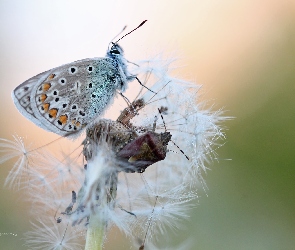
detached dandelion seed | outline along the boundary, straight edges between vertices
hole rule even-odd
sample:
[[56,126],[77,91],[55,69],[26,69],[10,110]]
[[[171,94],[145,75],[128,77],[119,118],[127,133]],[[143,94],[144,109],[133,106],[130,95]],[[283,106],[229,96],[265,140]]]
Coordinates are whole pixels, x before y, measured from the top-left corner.
[[9,173],[4,184],[10,187],[15,187],[19,189],[21,185],[22,178],[27,172],[33,163],[31,159],[35,157],[35,152],[30,151],[30,147],[25,147],[24,143],[22,138],[17,135],[13,136],[14,142],[9,140],[0,138],[0,152],[3,154],[0,159],[0,164],[1,164],[11,159],[15,158],[17,159]]
[[70,223],[64,224],[57,224],[55,220],[51,219],[41,220],[39,218],[37,223],[32,223],[33,230],[25,234],[26,244],[24,245],[33,250],[45,249],[60,250],[64,249],[68,250],[73,249],[80,249],[83,247],[79,242],[79,231],[78,234],[76,230],[68,224]]

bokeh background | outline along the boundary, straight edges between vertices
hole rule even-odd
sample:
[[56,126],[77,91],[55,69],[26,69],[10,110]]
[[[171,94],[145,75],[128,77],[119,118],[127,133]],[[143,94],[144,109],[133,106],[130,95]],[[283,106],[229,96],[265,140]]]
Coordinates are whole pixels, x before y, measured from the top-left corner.
[[[68,62],[90,57],[104,56],[109,42],[126,24],[129,29],[137,26],[142,20],[149,20],[144,26],[121,42],[127,58],[131,61],[147,58],[160,52],[177,55],[180,59],[177,73],[179,77],[196,82],[203,85],[203,99],[215,104],[216,109],[223,107],[227,114],[236,118],[224,124],[228,127],[226,144],[218,150],[219,157],[204,177],[209,188],[206,192],[200,190],[200,197],[197,207],[191,214],[191,220],[186,223],[186,230],[182,229],[176,234],[169,234],[163,237],[163,244],[172,247],[184,241],[188,235],[192,235],[192,245],[189,249],[219,250],[240,249],[257,249],[262,250],[295,249],[295,156],[294,151],[295,129],[295,0],[235,0],[155,1],[115,1],[15,0],[0,0],[0,87],[0,138],[12,139],[13,133],[26,137],[26,141],[42,145],[53,140],[56,136],[39,128],[22,116],[13,105],[10,93],[14,88],[25,80],[41,72]],[[3,187],[4,180],[11,166],[7,164],[0,167],[0,249],[23,249],[22,233],[30,229],[28,211],[28,207],[23,198],[25,191],[15,192]],[[130,243],[115,230],[110,237],[105,249],[130,249]]]

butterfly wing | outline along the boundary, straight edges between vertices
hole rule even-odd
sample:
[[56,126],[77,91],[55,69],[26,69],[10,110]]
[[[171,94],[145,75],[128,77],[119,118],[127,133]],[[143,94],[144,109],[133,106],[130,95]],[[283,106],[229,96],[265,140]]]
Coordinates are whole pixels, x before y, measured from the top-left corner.
[[31,96],[32,90],[36,84],[43,81],[47,76],[49,71],[48,71],[41,73],[27,80],[14,89],[12,93],[12,98],[16,107],[18,108],[19,112],[27,118],[32,121],[37,125],[43,128],[48,130],[49,129],[45,128],[35,115],[32,109],[31,102]]
[[[23,97],[17,99],[16,105],[22,113],[36,124],[45,129],[63,136],[80,131],[88,124],[101,115],[113,98],[121,78],[117,66],[112,58],[94,58],[92,59],[85,59],[61,66],[43,73],[26,81],[26,82],[15,89],[14,96],[21,96],[18,92],[22,92]],[[30,103],[30,109],[24,104],[20,104],[25,96]],[[28,96],[23,94],[24,90],[29,88],[30,95]]]

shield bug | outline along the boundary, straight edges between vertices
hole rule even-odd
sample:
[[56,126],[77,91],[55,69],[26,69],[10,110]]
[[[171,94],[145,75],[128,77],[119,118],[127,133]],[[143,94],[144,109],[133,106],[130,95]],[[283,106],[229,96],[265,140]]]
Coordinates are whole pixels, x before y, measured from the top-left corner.
[[[147,167],[157,162],[165,159],[167,151],[167,146],[172,136],[169,132],[166,131],[162,133],[155,132],[155,121],[153,128],[149,127],[141,127],[133,126],[131,119],[138,114],[138,112],[145,104],[143,99],[138,99],[130,104],[130,105],[121,112],[121,114],[116,121],[106,120],[102,119],[87,130],[87,137],[84,146],[84,154],[87,160],[91,157],[93,149],[93,143],[98,144],[105,142],[109,145],[115,153],[118,164],[119,171],[128,172],[144,172]],[[139,130],[143,134],[139,135]]]

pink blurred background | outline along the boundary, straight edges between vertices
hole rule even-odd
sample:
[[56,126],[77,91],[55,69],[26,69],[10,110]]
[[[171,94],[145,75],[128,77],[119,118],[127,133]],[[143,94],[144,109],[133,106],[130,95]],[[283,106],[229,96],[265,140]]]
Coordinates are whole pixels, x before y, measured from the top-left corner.
[[[160,1],[73,1],[45,0],[41,1],[1,0],[0,5],[1,82],[0,103],[1,125],[0,138],[11,139],[13,134],[27,137],[26,141],[41,145],[56,139],[56,135],[44,131],[22,116],[14,107],[11,97],[11,91],[18,85],[27,79],[39,73],[62,64],[85,58],[104,56],[109,42],[124,26],[128,25],[127,30],[134,28],[143,20],[149,20],[144,26],[121,41],[127,59],[134,62],[162,52],[178,56],[180,68],[176,71],[179,77],[204,85],[202,98],[216,104],[216,108],[224,107],[228,111],[227,115],[234,116],[240,122],[253,114],[266,104],[274,94],[282,90],[282,83],[280,79],[269,84],[265,81],[256,81],[270,70],[274,71],[289,68],[295,69],[295,64],[285,66],[276,63],[283,53],[286,57],[295,55],[294,31],[295,17],[295,1],[287,0],[244,0]],[[214,187],[209,185],[208,198],[203,194],[198,207],[194,212],[195,225],[188,228],[198,228],[197,232],[191,231],[195,241],[194,246],[190,249],[293,249],[295,241],[287,236],[292,234],[295,226],[288,225],[280,230],[286,230],[285,237],[271,238],[284,248],[273,248],[265,234],[259,240],[251,234],[251,226],[238,236],[234,234],[234,227],[244,225],[232,222],[229,232],[233,236],[226,239],[219,236],[224,229],[217,223],[211,222],[212,227],[206,228],[207,223],[199,224],[197,219],[206,208],[206,200],[214,196]],[[1,168],[0,198],[1,202],[1,233],[18,233],[18,236],[0,236],[0,243],[8,247],[2,249],[21,249],[21,233],[29,229],[26,207],[21,197],[21,192],[16,193],[3,187],[4,180],[10,167],[4,164]],[[235,155],[225,151],[227,155],[221,157],[234,159]],[[276,226],[271,224],[272,229],[268,235],[276,234]],[[218,186],[227,181],[220,176]],[[122,240],[116,233],[112,240]],[[124,249],[129,249],[128,242],[124,241]],[[113,249],[111,243],[105,249]],[[118,116],[114,113],[108,116]],[[208,213],[207,221],[211,218]]]

